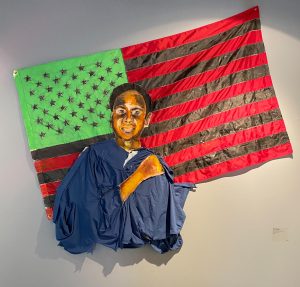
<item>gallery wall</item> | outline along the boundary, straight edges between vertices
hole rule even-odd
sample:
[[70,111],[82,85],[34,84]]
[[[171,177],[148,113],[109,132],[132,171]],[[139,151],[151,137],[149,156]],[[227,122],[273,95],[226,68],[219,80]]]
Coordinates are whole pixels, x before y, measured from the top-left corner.
[[[240,1],[218,0],[203,1],[189,0],[56,0],[0,0],[0,123],[1,127],[0,156],[1,195],[0,208],[0,287],[24,286],[63,287],[101,286],[146,287],[154,286],[253,287],[298,287],[300,280],[300,212],[299,161],[300,143],[300,99],[299,95],[300,33],[300,1]],[[123,250],[116,252],[99,245],[92,254],[70,255],[57,245],[54,233],[54,226],[46,218],[21,116],[18,98],[12,75],[14,69],[125,46],[169,35],[204,25],[236,14],[258,4],[260,8],[263,35],[274,86],[294,151],[294,156],[272,161],[255,168],[240,172],[198,185],[197,192],[190,194],[185,207],[187,218],[182,234],[185,243],[180,251],[160,255],[148,247],[135,250]]]

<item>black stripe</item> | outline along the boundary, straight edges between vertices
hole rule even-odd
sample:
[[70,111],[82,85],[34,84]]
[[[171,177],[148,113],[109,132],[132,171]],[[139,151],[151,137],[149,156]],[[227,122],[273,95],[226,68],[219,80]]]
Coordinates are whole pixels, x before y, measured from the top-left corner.
[[36,174],[38,175],[38,179],[40,184],[47,183],[55,181],[62,180],[67,173],[69,169],[68,168],[66,169],[59,169],[47,172],[40,173]]
[[184,102],[190,101],[198,98],[205,95],[228,87],[232,85],[251,80],[261,77],[269,75],[269,69],[267,65],[262,65],[235,73],[222,77],[216,80],[197,87],[192,89],[174,94],[157,100],[153,103],[154,110],[157,110],[180,104]]
[[143,137],[155,135],[160,133],[167,132],[168,130],[177,128],[191,123],[205,118],[210,116],[236,108],[242,106],[252,103],[261,101],[275,96],[275,92],[272,86],[271,87],[239,95],[207,106],[179,117],[173,118],[169,120],[161,122],[151,124],[143,133]]
[[258,43],[240,47],[236,50],[220,56],[212,58],[208,60],[195,63],[191,66],[181,70],[171,73],[151,78],[136,82],[138,84],[149,90],[153,89],[157,87],[165,86],[192,76],[216,69],[222,66],[224,66],[235,60],[237,60],[245,57],[262,53],[265,51],[264,44],[262,43]]
[[105,134],[107,135],[102,135],[82,140],[76,141],[70,143],[58,145],[37,150],[31,151],[32,159],[37,160],[54,157],[65,155],[77,152],[81,152],[84,148],[84,147],[88,146],[97,142],[100,142],[113,137],[113,134]]
[[172,167],[175,176],[179,176],[184,174],[190,172],[201,169],[220,163],[239,157],[244,155],[281,145],[289,142],[289,138],[286,132],[282,132],[277,134],[276,134],[259,139],[239,145],[227,148],[223,150],[200,157],[177,165]]
[[263,113],[240,119],[214,127],[193,135],[165,145],[154,148],[153,149],[154,152],[162,156],[166,156],[198,144],[213,140],[219,137],[229,135],[244,130],[264,124],[274,121],[281,120],[282,116],[279,108],[274,110],[268,111]]
[[162,51],[151,53],[153,54],[144,55],[131,59],[125,60],[125,66],[127,71],[128,71],[142,67],[150,66],[155,64],[176,58],[181,57],[207,49],[231,39],[241,36],[252,30],[260,30],[261,27],[259,19],[254,19],[221,33],[208,38],[203,39],[198,41],[171,48]]
[[43,198],[44,204],[46,208],[50,208],[54,206],[55,196],[56,195],[50,195],[48,196],[47,196]]

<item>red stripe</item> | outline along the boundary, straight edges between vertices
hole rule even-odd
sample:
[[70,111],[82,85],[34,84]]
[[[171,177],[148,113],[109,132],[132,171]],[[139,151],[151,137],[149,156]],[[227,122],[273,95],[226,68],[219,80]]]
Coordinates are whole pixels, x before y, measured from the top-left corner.
[[246,167],[255,165],[274,159],[289,155],[293,152],[290,142],[285,144],[281,145],[271,148],[249,154],[227,161],[222,163],[216,164],[200,170],[193,171],[177,177],[175,177],[175,182],[190,182],[197,183],[226,173],[235,171]]
[[43,184],[40,184],[40,186],[41,192],[43,197],[51,195],[54,195],[56,192],[56,190],[59,185],[61,181],[56,181],[52,182]]
[[168,120],[172,118],[179,117],[207,106],[230,98],[238,95],[254,91],[272,86],[272,81],[270,76],[266,76],[264,77],[258,78],[230,86],[203,96],[197,99],[193,100],[152,112],[151,123],[156,123]]
[[53,208],[51,207],[46,207],[45,209],[48,220],[52,220],[53,218]]
[[197,41],[221,33],[234,27],[240,25],[253,19],[259,18],[259,9],[257,6],[243,12],[222,20],[194,29],[169,36],[126,47],[122,48],[123,58],[126,60],[140,56],[156,52],[175,47],[179,45],[185,44]]
[[286,131],[286,129],[283,120],[277,120],[279,121],[272,122],[262,125],[247,129],[230,135],[217,138],[213,140],[190,147],[182,150],[178,152],[165,157],[164,160],[170,165],[168,166],[173,166],[199,157],[225,149],[229,147],[235,146],[261,138],[274,134]]
[[185,78],[183,79],[168,85],[152,89],[153,90],[148,91],[153,101],[167,96],[173,94],[191,89],[225,76],[244,70],[263,65],[267,64],[267,58],[265,52],[260,54],[250,56],[235,60],[224,66],[219,67],[215,69]]
[[276,97],[272,97],[272,98],[265,100],[253,103],[232,109],[228,111],[222,112],[191,123],[168,131],[143,138],[142,142],[145,147],[151,148],[167,144],[186,137],[190,136],[206,129],[239,119],[245,117],[257,114],[274,109],[278,108],[278,103]]
[[78,157],[78,155],[81,153],[72,153],[72,154],[61,156],[53,158],[49,158],[41,160],[38,160],[34,162],[35,167],[37,172],[39,173],[41,172],[45,172],[57,169],[69,168],[74,162]]
[[257,30],[255,31],[251,31],[246,34],[216,45],[211,48],[189,55],[174,59],[164,62],[141,68],[135,69],[136,70],[127,71],[128,82],[134,82],[167,74],[181,70],[191,66],[193,66],[197,63],[208,60],[210,59],[236,50],[243,46],[257,43],[262,41],[261,30]]

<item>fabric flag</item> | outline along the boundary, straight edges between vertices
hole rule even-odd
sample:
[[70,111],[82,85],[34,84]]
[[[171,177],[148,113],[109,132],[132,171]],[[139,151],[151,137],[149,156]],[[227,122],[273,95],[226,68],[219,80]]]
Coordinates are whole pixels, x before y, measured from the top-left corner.
[[14,72],[30,149],[33,157],[48,217],[51,218],[55,190],[84,147],[112,136],[108,103],[110,94],[114,87],[125,82],[134,82],[146,88],[155,104],[150,126],[143,133],[143,144],[162,156],[173,170],[176,182],[191,182],[196,183],[247,167],[292,154],[292,149],[273,88],[261,32],[258,6],[215,23],[174,35],[123,48],[22,69]]

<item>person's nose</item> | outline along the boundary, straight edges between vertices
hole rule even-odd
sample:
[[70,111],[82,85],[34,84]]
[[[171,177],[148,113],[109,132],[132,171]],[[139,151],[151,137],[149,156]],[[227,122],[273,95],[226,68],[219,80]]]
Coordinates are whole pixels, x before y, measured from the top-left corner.
[[133,121],[133,119],[132,114],[130,110],[126,111],[126,114],[124,120],[126,123],[132,123]]

